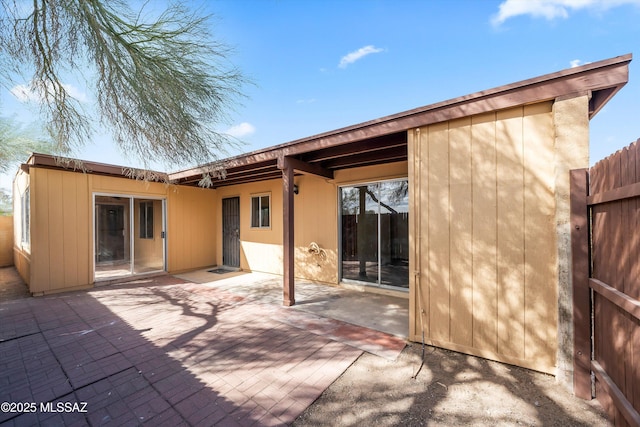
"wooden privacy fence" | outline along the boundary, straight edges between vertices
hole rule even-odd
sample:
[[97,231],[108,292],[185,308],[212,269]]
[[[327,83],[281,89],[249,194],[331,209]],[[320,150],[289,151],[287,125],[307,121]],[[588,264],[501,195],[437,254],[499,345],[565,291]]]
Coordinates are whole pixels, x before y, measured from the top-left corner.
[[616,426],[640,426],[640,159],[640,139],[637,142],[597,163],[591,168],[571,171],[571,209],[575,338],[574,357],[574,391],[577,396],[587,399],[595,396],[607,411]]

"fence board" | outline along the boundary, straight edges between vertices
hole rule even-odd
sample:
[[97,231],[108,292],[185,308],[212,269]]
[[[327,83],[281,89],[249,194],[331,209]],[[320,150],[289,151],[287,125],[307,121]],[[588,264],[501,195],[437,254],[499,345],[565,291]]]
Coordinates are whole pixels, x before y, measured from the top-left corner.
[[[640,140],[599,162],[588,171],[589,190],[585,205],[590,211],[590,242],[577,232],[572,232],[572,251],[576,251],[579,258],[580,245],[591,244],[589,288],[593,290],[591,294],[580,281],[584,281],[585,266],[574,262],[574,302],[575,342],[576,350],[574,362],[575,370],[574,387],[577,395],[585,396],[584,358],[580,357],[579,351],[584,348],[584,333],[590,327],[592,331],[593,350],[590,368],[595,374],[595,389],[596,395],[616,426],[640,425],[640,198]],[[585,298],[591,301],[593,318],[592,322],[584,316]],[[572,201],[580,199],[579,190],[572,188]]]

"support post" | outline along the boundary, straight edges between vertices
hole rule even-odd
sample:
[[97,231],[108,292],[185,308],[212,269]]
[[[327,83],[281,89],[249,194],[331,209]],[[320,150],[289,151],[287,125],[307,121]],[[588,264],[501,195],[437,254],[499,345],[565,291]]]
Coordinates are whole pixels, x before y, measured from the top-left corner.
[[592,399],[591,374],[591,324],[590,307],[591,301],[589,283],[589,231],[587,198],[588,194],[588,169],[583,169],[570,170],[570,208],[572,275],[574,335],[573,380],[574,394],[578,397],[588,400]]
[[283,179],[283,298],[283,304],[286,306],[291,306],[295,304],[295,286],[294,263],[295,259],[294,232],[294,169],[285,156],[282,161],[277,164],[282,165]]

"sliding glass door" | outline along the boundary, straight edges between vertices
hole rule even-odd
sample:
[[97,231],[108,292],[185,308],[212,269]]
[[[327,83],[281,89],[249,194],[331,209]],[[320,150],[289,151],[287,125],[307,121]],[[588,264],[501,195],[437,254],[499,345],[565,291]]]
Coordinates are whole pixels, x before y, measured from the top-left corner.
[[393,288],[408,289],[408,180],[399,180],[378,182],[340,188],[341,248],[340,274],[342,280],[362,282],[366,284]]
[[164,200],[138,198],[116,195],[95,195],[94,202],[94,218],[95,228],[94,241],[95,281],[103,280],[136,274],[160,271],[165,270],[165,251]]

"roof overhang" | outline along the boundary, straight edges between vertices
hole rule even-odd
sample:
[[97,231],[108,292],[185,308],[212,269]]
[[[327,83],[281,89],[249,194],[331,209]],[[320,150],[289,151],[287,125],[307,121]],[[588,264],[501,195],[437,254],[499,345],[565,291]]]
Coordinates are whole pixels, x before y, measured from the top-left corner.
[[[154,180],[172,182],[183,185],[198,185],[203,173],[212,170],[223,170],[222,179],[213,179],[213,188],[224,186],[281,178],[285,158],[297,173],[318,175],[330,179],[335,170],[407,160],[407,130],[456,119],[509,108],[586,94],[590,96],[589,107],[589,119],[596,115],[604,106],[628,81],[629,65],[633,55],[627,54],[502,86],[395,114],[233,157],[214,163],[170,174],[143,170]],[[26,171],[33,166],[55,168],[62,168],[118,177],[137,177],[137,169],[92,162],[78,161],[35,153],[22,168]]]
[[[498,110],[585,94],[590,95],[589,118],[593,117],[628,81],[628,66],[632,58],[631,54],[621,56],[560,71],[414,109],[358,124],[230,158],[214,165],[226,171],[226,178],[212,182],[214,187],[218,187],[281,177],[281,172],[278,168],[278,159],[290,157],[329,171],[367,165],[407,160],[407,131],[414,128]],[[212,164],[169,174],[170,179],[180,184],[195,185]]]
[[81,160],[38,153],[33,153],[25,163],[21,164],[20,168],[27,174],[31,167],[54,169],[64,169],[69,171],[90,173],[92,174],[124,178],[143,179],[148,181],[167,182],[169,179],[167,173],[122,166]]

